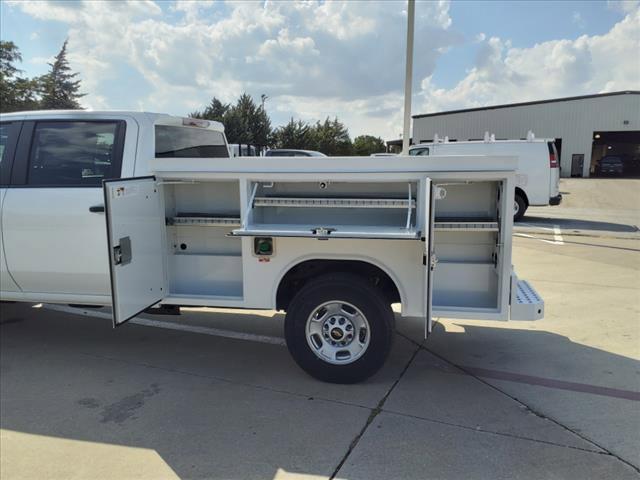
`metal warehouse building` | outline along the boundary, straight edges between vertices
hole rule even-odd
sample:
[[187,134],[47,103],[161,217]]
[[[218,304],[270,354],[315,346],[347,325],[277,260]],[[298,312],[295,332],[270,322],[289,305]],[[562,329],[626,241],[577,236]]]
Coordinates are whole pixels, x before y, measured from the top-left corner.
[[417,115],[413,116],[413,143],[431,142],[436,134],[441,138],[448,136],[449,141],[482,140],[486,131],[494,134],[496,139],[524,139],[530,129],[539,138],[555,138],[560,157],[561,175],[565,177],[598,175],[601,158],[608,156],[610,161],[619,161],[610,157],[617,157],[624,163],[623,176],[640,176],[640,91],[622,91],[609,93],[572,97]]

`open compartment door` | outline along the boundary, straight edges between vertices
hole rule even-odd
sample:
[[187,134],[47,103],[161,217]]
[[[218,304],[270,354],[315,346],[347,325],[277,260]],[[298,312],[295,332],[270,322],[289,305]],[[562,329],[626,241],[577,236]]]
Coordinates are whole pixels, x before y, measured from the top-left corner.
[[430,178],[426,178],[422,180],[423,216],[424,246],[425,250],[423,263],[425,267],[425,338],[432,332],[432,317],[433,313],[432,309],[433,297],[433,271],[437,262],[434,247],[434,216],[435,191]]
[[161,193],[154,177],[139,177],[126,179],[108,180],[103,182],[107,232],[108,253],[110,272],[114,328],[161,301],[166,295],[165,278],[165,262],[164,239],[165,219],[162,207]]

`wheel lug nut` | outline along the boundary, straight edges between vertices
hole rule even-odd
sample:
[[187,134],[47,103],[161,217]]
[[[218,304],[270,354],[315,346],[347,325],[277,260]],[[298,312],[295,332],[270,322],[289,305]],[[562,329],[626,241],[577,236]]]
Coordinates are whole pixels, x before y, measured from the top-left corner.
[[345,319],[344,318],[340,318],[339,323],[340,325],[344,325],[345,321]]
[[323,325],[323,329],[327,330],[329,327],[327,323],[326,323]]
[[346,329],[347,331],[351,331],[353,328],[354,327],[350,324],[347,324]]
[[333,326],[334,325],[336,321],[335,322],[335,318],[331,318],[330,322]]

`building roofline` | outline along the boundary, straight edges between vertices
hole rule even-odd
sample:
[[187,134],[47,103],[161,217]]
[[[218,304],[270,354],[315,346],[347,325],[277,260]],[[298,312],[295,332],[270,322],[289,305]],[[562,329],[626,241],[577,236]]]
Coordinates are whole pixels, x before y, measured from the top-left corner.
[[623,95],[640,95],[640,91],[634,90],[624,90],[626,91],[621,91],[586,95],[560,98],[534,101],[518,103],[497,105],[491,106],[462,109],[424,114],[413,115],[412,119],[439,116],[460,113],[500,109],[505,108],[518,107],[542,104],[580,100],[592,98]]

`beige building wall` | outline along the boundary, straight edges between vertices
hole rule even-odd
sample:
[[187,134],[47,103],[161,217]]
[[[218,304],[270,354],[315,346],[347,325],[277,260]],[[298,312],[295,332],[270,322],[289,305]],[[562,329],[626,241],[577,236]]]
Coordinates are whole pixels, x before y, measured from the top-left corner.
[[529,130],[533,131],[537,138],[562,138],[561,165],[561,176],[570,176],[572,154],[584,154],[583,176],[588,176],[591,159],[593,135],[595,131],[640,131],[640,92],[621,92],[621,94],[608,94],[584,98],[566,99],[514,106],[494,107],[449,113],[416,115],[413,120],[413,143],[432,140],[437,133],[441,139],[445,136],[457,140],[482,139],[486,131],[495,134],[496,138],[516,139],[525,138]]

